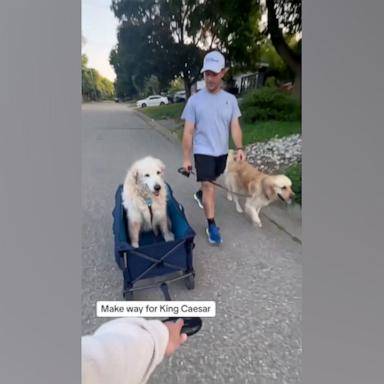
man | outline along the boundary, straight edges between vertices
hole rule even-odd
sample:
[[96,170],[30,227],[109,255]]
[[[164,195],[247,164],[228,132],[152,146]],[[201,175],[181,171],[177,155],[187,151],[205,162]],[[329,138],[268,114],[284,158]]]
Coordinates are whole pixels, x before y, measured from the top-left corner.
[[221,88],[222,79],[227,71],[224,57],[219,51],[212,51],[205,56],[202,71],[206,87],[189,98],[181,117],[185,121],[183,139],[183,167],[187,172],[192,169],[191,154],[193,147],[193,151],[197,180],[201,184],[201,188],[193,195],[200,207],[204,209],[208,224],[206,230],[209,242],[216,245],[221,244],[222,240],[219,228],[215,222],[215,185],[211,183],[217,179],[225,170],[229,143],[229,129],[236,148],[236,160],[241,161],[246,158],[242,146],[242,133],[239,121],[241,115],[236,98]]

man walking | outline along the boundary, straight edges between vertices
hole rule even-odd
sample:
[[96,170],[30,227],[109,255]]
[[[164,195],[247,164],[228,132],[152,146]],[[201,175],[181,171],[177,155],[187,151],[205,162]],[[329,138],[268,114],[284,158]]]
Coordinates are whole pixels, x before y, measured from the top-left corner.
[[242,133],[239,121],[241,115],[236,97],[221,88],[222,80],[226,72],[224,55],[217,51],[212,51],[205,56],[202,71],[206,87],[189,98],[181,117],[185,121],[183,139],[183,168],[187,171],[192,170],[191,154],[193,150],[197,181],[201,183],[201,189],[194,194],[194,198],[204,211],[208,223],[206,231],[209,243],[217,245],[223,243],[219,228],[215,222],[215,185],[211,183],[217,179],[225,170],[229,144],[229,131],[231,131],[232,139],[236,147],[236,160],[241,161],[246,158],[242,146]]

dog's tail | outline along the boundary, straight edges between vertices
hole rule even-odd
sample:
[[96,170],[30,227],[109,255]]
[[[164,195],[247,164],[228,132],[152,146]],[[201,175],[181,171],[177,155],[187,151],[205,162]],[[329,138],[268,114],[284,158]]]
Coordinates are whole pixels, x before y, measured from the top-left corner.
[[235,155],[235,151],[231,149],[228,152],[227,160],[226,165],[226,169],[225,167],[224,173],[228,173],[228,171],[230,164],[234,161]]

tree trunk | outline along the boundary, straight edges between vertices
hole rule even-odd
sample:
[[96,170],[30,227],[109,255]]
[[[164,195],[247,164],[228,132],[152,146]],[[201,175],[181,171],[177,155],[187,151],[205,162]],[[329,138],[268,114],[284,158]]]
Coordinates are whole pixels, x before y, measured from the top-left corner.
[[274,46],[277,52],[284,61],[294,73],[295,77],[294,93],[301,101],[301,56],[296,54],[288,45],[285,40],[282,31],[279,26],[279,22],[276,15],[275,6],[275,0],[266,0],[266,2],[268,13],[268,31],[270,34],[272,43]]
[[301,65],[300,68],[298,72],[296,74],[295,72],[295,77],[293,93],[300,101],[301,99]]
[[191,95],[191,84],[187,73],[184,73],[183,75],[184,85],[186,93],[186,99],[190,99],[189,98]]

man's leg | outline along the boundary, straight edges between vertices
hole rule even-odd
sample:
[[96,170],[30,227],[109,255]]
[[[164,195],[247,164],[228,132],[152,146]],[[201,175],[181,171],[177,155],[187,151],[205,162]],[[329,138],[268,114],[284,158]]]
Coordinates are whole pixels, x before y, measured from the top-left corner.
[[215,215],[215,187],[212,183],[208,182],[202,182],[203,202],[204,209],[205,215],[207,219],[214,219]]
[[220,231],[215,222],[215,187],[212,183],[208,182],[202,182],[203,200],[204,209],[205,215],[207,219],[207,227],[206,232],[208,237],[208,241],[212,244],[218,245],[222,243],[222,238],[220,234]]
[[198,202],[200,207],[204,209],[208,224],[206,230],[209,242],[216,245],[222,243],[222,240],[219,229],[216,225],[215,220],[215,186],[207,180],[215,180],[217,177],[217,158],[212,156],[202,155],[195,155],[195,165],[197,177],[197,181],[201,182],[201,190],[194,194],[194,199]]

